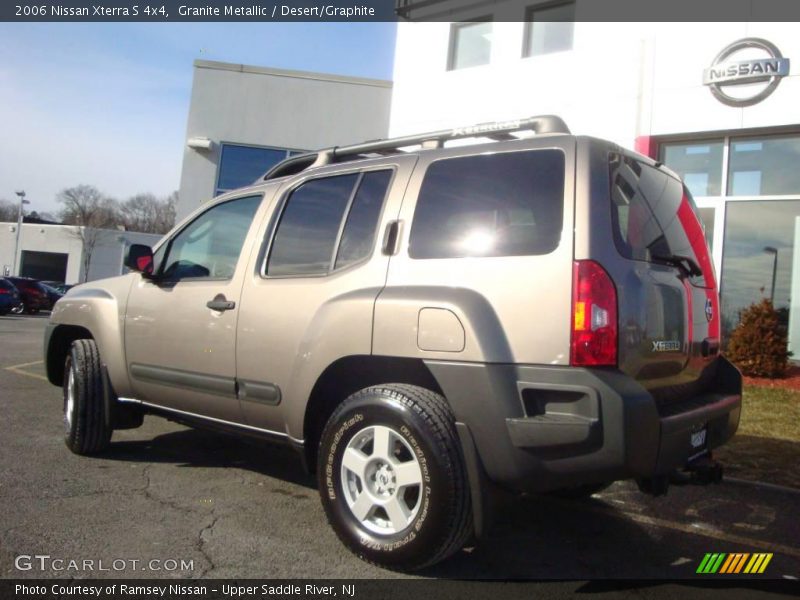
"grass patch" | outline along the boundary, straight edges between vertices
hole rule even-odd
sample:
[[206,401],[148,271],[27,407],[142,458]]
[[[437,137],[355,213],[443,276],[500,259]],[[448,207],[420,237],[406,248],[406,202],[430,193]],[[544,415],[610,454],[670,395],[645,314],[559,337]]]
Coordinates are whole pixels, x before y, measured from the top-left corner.
[[748,386],[744,389],[741,419],[737,433],[729,443],[714,452],[715,457],[722,462],[730,476],[745,479],[762,481],[779,485],[800,488],[800,471],[797,458],[800,454],[800,391],[788,389]]
[[750,386],[744,388],[742,412],[738,434],[800,442],[800,391],[788,389]]

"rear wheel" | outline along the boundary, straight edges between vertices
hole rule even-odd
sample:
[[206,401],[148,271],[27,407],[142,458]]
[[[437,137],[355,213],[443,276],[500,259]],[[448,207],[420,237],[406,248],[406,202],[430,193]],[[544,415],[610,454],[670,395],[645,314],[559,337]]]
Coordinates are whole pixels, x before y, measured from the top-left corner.
[[109,446],[112,430],[107,418],[103,377],[98,349],[93,339],[81,339],[73,342],[65,362],[63,393],[65,440],[67,447],[75,454],[83,455],[101,452]]
[[342,542],[360,558],[386,567],[409,570],[416,569],[441,561],[460,549],[472,532],[470,498],[466,472],[452,414],[444,398],[430,390],[405,384],[388,384],[365,389],[354,394],[336,409],[325,427],[319,448],[318,481],[323,505],[330,523]]

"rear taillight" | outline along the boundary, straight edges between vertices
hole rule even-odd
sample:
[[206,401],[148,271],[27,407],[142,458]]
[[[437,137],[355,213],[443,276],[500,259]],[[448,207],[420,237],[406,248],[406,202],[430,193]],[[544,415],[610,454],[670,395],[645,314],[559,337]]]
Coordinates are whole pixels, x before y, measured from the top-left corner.
[[573,263],[572,314],[572,328],[570,364],[574,366],[614,366],[617,362],[618,328],[617,321],[617,296],[615,286],[607,272],[596,262],[589,260],[580,260]]
[[2,288],[0,288],[0,294],[10,294],[10,291],[6,289]]

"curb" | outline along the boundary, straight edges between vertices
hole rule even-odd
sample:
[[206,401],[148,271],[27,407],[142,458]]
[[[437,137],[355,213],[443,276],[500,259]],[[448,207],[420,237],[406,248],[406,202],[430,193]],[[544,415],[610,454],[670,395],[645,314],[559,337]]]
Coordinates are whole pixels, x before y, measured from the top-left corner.
[[800,495],[800,489],[773,484],[765,482],[740,479],[733,477],[723,476],[723,483],[727,482],[736,485],[750,487],[754,487],[772,491]]

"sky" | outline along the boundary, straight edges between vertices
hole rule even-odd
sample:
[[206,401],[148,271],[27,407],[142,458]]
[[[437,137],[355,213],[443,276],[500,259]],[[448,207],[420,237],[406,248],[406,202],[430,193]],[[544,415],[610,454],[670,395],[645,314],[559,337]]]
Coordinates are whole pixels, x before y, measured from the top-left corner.
[[16,202],[15,190],[24,189],[31,203],[26,209],[55,214],[60,207],[55,199],[59,190],[83,183],[94,185],[106,194],[122,200],[142,191],[165,196],[178,188],[191,89],[193,59],[202,59],[384,79],[392,79],[395,23],[47,23],[43,24],[1,23],[0,28],[0,198]]

